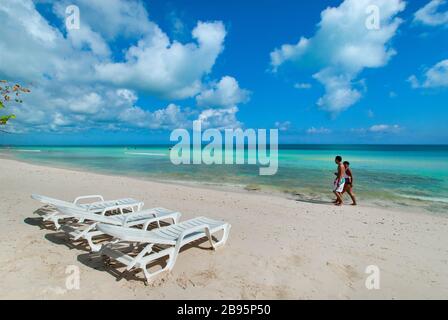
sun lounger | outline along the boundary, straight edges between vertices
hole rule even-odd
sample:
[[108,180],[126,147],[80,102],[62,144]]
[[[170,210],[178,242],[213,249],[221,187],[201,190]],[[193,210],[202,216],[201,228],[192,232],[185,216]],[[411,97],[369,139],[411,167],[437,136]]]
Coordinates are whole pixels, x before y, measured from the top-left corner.
[[[65,214],[83,222],[64,224],[61,229],[74,241],[82,239],[87,240],[92,252],[100,251],[101,245],[93,243],[93,238],[104,236],[104,233],[95,229],[99,223],[125,227],[131,227],[141,225],[143,229],[147,230],[150,224],[155,223],[160,227],[160,222],[163,221],[170,220],[174,224],[178,223],[181,213],[162,208],[156,208],[144,210],[141,211],[107,216],[103,214],[98,214],[86,212],[69,208],[60,208],[62,214]],[[121,210],[120,206],[105,208],[104,211],[117,210]]]
[[[64,208],[80,210],[91,213],[102,213],[107,208],[118,206],[125,211],[140,211],[144,204],[144,203],[131,198],[127,198],[105,201],[101,195],[78,196],[73,202],[70,202],[36,194],[32,194],[31,198],[51,207],[51,208],[42,215],[44,221],[52,221],[58,230],[60,227],[59,220],[64,219],[71,218],[69,215],[61,213],[59,209]],[[101,200],[88,203],[81,203],[79,202],[84,201],[88,199],[94,199]]]
[[[106,244],[101,248],[100,253],[121,263],[126,266],[126,272],[134,268],[139,268],[143,270],[147,282],[160,273],[173,268],[180,250],[184,246],[202,238],[207,238],[214,249],[225,244],[227,240],[231,226],[229,223],[214,220],[204,217],[200,217],[173,225],[151,230],[139,229],[100,223],[96,226],[98,230],[115,238],[111,243]],[[157,260],[167,256],[168,258],[166,266],[155,272],[149,272],[147,266]],[[143,244],[143,249],[133,256],[135,243]],[[214,242],[212,236],[222,232],[223,234],[221,240]],[[128,252],[130,248],[132,252]]]

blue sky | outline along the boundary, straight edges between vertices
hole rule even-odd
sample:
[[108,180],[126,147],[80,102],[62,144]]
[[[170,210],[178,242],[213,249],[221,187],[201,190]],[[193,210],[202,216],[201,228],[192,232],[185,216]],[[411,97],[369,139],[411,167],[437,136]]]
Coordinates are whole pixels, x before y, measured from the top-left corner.
[[[180,127],[190,127],[193,120],[202,119],[204,127],[227,128],[280,128],[280,143],[431,143],[446,144],[448,140],[448,2],[440,0],[405,1],[397,0],[294,1],[140,1],[106,0],[46,1],[17,0],[0,7],[0,20],[7,22],[0,37],[0,77],[28,85],[33,92],[24,98],[24,105],[8,107],[18,116],[6,129],[13,133],[0,135],[0,144],[144,144],[168,142],[170,130]],[[66,30],[66,7],[71,4],[78,5],[81,17],[79,30]],[[377,18],[368,7],[378,8],[379,28],[368,29],[365,24],[367,18]]]

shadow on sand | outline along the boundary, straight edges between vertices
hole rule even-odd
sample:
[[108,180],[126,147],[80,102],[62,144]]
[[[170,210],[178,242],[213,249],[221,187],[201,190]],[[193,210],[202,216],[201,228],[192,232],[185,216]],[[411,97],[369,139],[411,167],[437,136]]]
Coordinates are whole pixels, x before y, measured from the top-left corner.
[[295,201],[300,202],[316,204],[327,205],[333,205],[335,204],[331,201],[329,201],[314,199],[295,199]]
[[[129,271],[120,263],[98,253],[91,252],[89,247],[86,241],[82,239],[75,241],[68,236],[65,232],[56,230],[52,222],[48,221],[43,221],[43,217],[27,217],[24,222],[32,226],[37,226],[42,230],[54,231],[44,235],[45,239],[55,244],[65,246],[71,250],[78,250],[84,252],[78,255],[77,260],[84,265],[101,272],[106,272],[116,278],[116,281],[123,279],[143,282],[147,284],[141,269],[136,269]],[[193,248],[204,250],[212,250],[207,238],[203,238],[182,247],[179,254],[186,250]],[[168,258],[162,258],[148,265],[148,269],[153,270],[156,268],[163,268],[166,264]],[[125,252],[131,256],[136,256],[143,248],[146,244],[136,246],[131,252]],[[154,248],[156,251],[165,249],[155,245]],[[34,212],[41,215],[40,209]],[[106,237],[105,244],[111,239]],[[218,241],[215,237],[213,241]]]

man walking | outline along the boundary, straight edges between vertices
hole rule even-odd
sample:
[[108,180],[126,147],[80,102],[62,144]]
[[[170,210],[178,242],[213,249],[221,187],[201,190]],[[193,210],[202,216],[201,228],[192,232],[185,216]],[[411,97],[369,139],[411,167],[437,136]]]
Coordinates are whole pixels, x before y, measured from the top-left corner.
[[335,158],[335,162],[337,165],[337,172],[335,173],[336,177],[335,181],[334,182],[334,187],[333,191],[337,198],[334,205],[341,206],[343,202],[342,197],[342,192],[344,191],[345,181],[345,168],[342,162],[342,157],[340,156],[336,156]]

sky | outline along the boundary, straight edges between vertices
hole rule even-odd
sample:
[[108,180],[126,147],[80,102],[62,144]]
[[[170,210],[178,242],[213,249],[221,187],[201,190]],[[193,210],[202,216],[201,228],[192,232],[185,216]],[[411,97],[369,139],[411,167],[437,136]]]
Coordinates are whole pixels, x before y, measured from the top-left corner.
[[0,144],[143,144],[168,143],[171,130],[191,127],[194,120],[201,120],[203,128],[279,129],[280,143],[401,144],[448,144],[448,0],[347,0],[341,1],[201,0],[155,1],[131,0],[0,0],[0,19],[2,26],[0,37],[0,78],[24,85],[31,90],[19,105],[11,104],[1,112],[13,112],[16,116],[0,134]]

